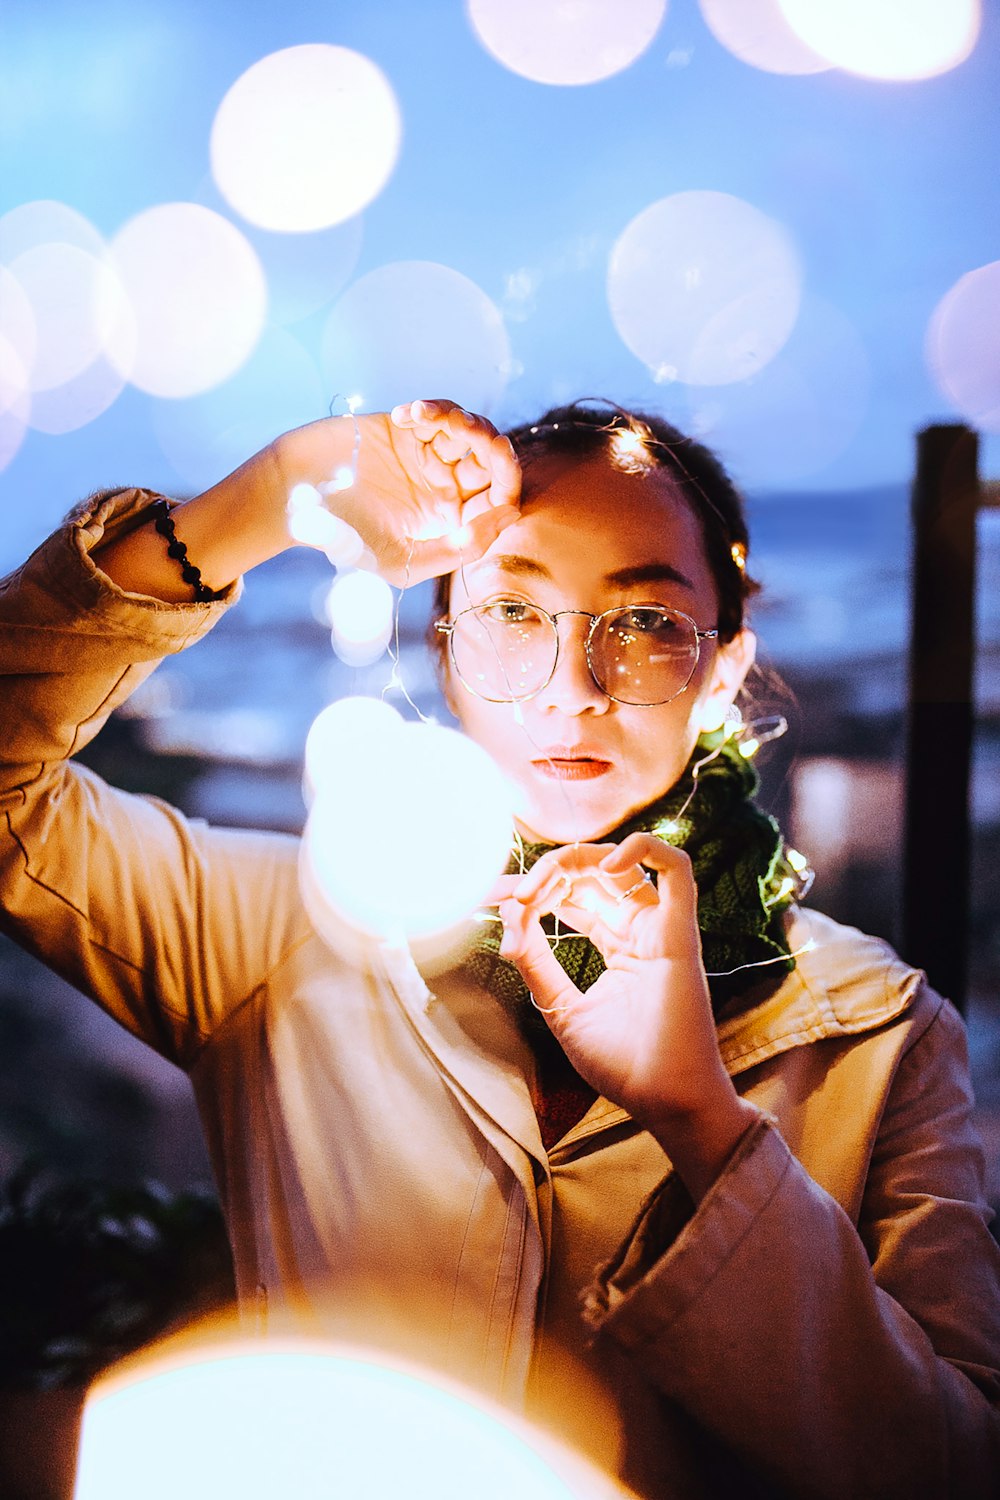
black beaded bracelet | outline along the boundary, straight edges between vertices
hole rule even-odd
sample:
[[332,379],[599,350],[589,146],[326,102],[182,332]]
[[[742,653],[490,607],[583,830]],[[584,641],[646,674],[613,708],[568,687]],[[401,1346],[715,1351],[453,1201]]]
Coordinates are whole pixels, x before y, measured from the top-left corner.
[[150,508],[150,512],[155,519],[155,530],[168,540],[168,556],[177,560],[180,565],[182,577],[192,587],[196,601],[203,602],[215,600],[222,596],[202,582],[200,569],[188,560],[186,544],[177,537],[170,507],[165,499],[157,499]]

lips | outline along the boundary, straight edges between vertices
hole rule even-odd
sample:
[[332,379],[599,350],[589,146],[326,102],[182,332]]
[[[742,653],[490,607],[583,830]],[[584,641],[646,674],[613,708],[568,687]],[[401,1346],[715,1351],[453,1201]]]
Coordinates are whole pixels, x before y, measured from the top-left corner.
[[569,781],[580,781],[598,778],[613,770],[613,764],[596,752],[584,747],[570,747],[556,744],[544,757],[534,759],[531,764],[538,773],[550,779]]

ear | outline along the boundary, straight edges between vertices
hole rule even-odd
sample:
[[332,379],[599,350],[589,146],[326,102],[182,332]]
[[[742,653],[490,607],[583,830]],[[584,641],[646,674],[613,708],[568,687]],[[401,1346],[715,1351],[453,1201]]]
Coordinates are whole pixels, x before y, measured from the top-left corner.
[[756,653],[756,637],[750,629],[744,628],[730,641],[717,648],[706,692],[701,702],[699,726],[699,733],[711,732],[721,727],[725,719],[726,711],[734,701],[755,659]]

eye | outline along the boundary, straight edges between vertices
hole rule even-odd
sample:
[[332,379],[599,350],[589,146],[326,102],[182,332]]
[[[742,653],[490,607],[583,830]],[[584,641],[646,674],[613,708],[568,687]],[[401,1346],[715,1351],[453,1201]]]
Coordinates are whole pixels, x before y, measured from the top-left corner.
[[533,623],[538,620],[538,612],[534,606],[523,601],[507,598],[501,598],[479,606],[477,613],[488,622],[509,625],[519,625]]
[[682,622],[670,611],[662,607],[651,605],[637,605],[622,610],[613,621],[616,628],[630,631],[636,634],[672,634],[682,628]]

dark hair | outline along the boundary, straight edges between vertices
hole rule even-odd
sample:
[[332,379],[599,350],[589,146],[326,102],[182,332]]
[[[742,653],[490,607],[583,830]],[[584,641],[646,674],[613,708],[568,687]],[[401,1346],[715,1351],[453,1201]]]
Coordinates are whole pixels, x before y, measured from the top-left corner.
[[[507,432],[524,471],[525,497],[531,499],[531,464],[551,455],[583,458],[602,453],[614,465],[640,474],[652,467],[665,469],[699,520],[706,554],[718,595],[718,626],[720,642],[731,641],[743,626],[746,602],[760,587],[745,571],[749,541],[743,499],[717,457],[707,447],[688,437],[658,415],[587,400],[549,409],[535,422],[518,425]],[[451,574],[437,578],[428,641],[442,667],[447,637],[435,631],[433,622],[448,613]],[[629,444],[624,446],[618,434],[628,434]]]

